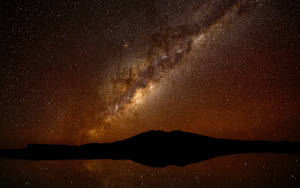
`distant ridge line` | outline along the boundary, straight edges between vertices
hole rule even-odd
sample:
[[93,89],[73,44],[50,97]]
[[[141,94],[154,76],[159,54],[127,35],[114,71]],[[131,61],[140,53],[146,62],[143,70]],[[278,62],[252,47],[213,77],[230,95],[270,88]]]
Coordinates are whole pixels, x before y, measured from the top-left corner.
[[178,130],[167,132],[159,130],[152,130],[150,131],[141,133],[127,139],[109,143],[92,143],[78,146],[70,145],[33,144],[29,144],[26,148],[20,149],[0,149],[0,156],[13,159],[38,160],[57,160],[82,159],[86,160],[91,159],[131,160],[146,165],[154,167],[162,167],[170,165],[183,166],[193,163],[224,155],[243,153],[275,153],[300,154],[300,142],[290,142],[284,141],[280,142],[258,141],[246,141],[214,138],[193,133],[189,133]]

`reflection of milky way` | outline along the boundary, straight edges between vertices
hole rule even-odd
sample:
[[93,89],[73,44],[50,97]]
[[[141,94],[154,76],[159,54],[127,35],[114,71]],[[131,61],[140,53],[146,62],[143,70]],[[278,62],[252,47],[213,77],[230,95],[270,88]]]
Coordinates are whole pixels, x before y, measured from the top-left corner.
[[[189,15],[190,19],[194,19],[193,23],[183,24],[172,26],[166,26],[158,32],[153,34],[147,42],[147,49],[144,58],[145,63],[143,65],[135,64],[136,67],[121,71],[117,74],[124,72],[129,73],[125,76],[117,75],[117,79],[112,84],[114,85],[108,100],[108,109],[105,113],[101,126],[111,124],[116,117],[120,116],[119,112],[128,110],[131,106],[140,102],[154,86],[156,84],[170,71],[178,65],[183,63],[186,56],[190,55],[191,51],[200,47],[207,36],[211,33],[215,26],[228,23],[238,16],[242,14],[247,5],[247,9],[256,6],[258,1],[229,1],[226,3],[210,2],[210,4],[201,7],[191,15]],[[103,126],[89,131],[90,136],[99,136],[99,133],[103,130]]]
[[[95,142],[112,142],[125,139],[149,130],[158,129],[166,131],[179,130],[220,138],[247,140],[292,141],[300,142],[300,88],[299,84],[300,56],[300,11],[299,0],[95,0],[91,1],[73,0],[61,1],[1,1],[0,54],[0,148],[22,148],[31,143],[80,145]],[[255,155],[251,154],[222,157],[183,167],[149,168],[130,161],[107,160],[75,161],[44,161],[39,162],[10,160],[0,160],[0,187],[161,187],[299,187],[300,175],[300,157],[296,155]]]

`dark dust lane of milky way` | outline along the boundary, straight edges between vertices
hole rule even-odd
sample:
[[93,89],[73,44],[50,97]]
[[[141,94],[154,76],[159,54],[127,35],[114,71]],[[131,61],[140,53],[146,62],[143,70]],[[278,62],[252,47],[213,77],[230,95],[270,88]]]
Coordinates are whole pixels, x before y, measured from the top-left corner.
[[[300,3],[296,0],[135,0],[48,1],[44,0],[32,1],[5,1],[0,1],[1,24],[0,29],[0,148],[24,148],[30,143],[49,144],[78,145],[90,143],[114,142],[151,130],[161,130],[166,131],[179,130],[211,137],[242,140],[256,140],[300,142]],[[67,186],[77,180],[92,183],[86,186],[133,187],[143,184],[148,186],[169,187],[177,185],[183,187],[198,186],[197,182],[202,182],[204,187],[223,185],[237,187],[254,186],[291,187],[298,183],[300,178],[299,157],[287,155],[240,155],[236,156],[220,158],[181,168],[169,167],[162,169],[153,169],[127,161],[51,161],[34,163],[8,160],[0,162],[0,186],[9,187],[24,185],[58,187],[63,185]]]

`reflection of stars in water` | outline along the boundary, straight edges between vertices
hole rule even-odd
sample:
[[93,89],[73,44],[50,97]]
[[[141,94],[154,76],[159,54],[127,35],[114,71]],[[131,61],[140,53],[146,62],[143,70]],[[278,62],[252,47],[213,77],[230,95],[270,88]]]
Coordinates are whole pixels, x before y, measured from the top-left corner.
[[[94,142],[111,142],[124,139],[151,129],[173,130],[177,129],[209,136],[223,138],[279,141],[284,140],[299,141],[300,135],[299,126],[300,118],[299,61],[300,42],[299,31],[299,4],[297,0],[164,0],[88,1],[75,0],[66,2],[62,0],[49,3],[42,1],[1,1],[0,6],[3,10],[4,27],[0,28],[2,49],[0,70],[1,84],[0,103],[1,107],[0,148],[21,148],[31,143],[54,144],[74,144],[78,145]],[[96,160],[86,161],[38,161],[0,160],[0,187],[136,187],[140,186],[153,187],[299,187],[300,173],[299,155],[249,154],[222,157],[184,167],[151,168],[129,161]]]

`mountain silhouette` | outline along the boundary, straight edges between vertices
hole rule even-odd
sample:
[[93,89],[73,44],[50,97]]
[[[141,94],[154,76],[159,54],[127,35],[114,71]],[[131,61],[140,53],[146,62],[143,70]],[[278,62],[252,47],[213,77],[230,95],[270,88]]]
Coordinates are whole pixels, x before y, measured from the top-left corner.
[[65,145],[30,144],[25,149],[0,149],[0,154],[1,156],[13,159],[40,160],[56,160],[79,159],[102,159],[125,160],[131,160],[148,166],[157,167],[162,167],[170,165],[183,166],[219,156],[242,153],[277,153],[300,154],[300,143],[282,142],[254,141],[245,141],[213,138],[196,134],[179,131],[166,132],[157,130],[153,131],[145,132],[124,140],[111,143],[93,143],[79,146]]

